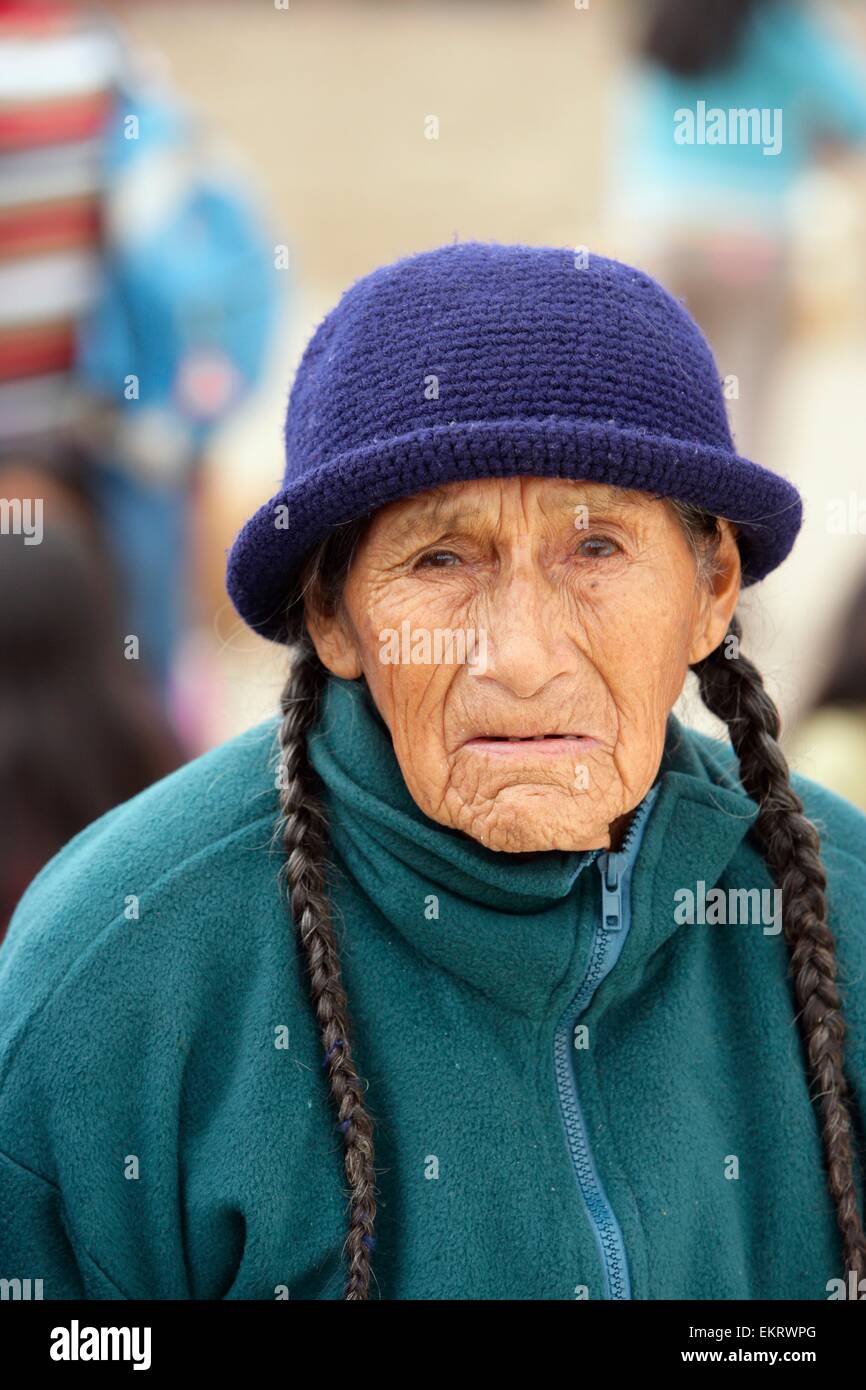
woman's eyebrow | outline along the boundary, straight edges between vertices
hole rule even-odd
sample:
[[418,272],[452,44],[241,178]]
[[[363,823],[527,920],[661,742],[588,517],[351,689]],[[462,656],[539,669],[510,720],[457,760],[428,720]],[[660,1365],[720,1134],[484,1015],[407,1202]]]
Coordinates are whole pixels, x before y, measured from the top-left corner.
[[455,527],[467,520],[472,521],[478,519],[480,514],[477,508],[469,508],[464,505],[457,505],[450,499],[443,499],[428,507],[414,510],[395,525],[390,538],[398,542],[424,531]]

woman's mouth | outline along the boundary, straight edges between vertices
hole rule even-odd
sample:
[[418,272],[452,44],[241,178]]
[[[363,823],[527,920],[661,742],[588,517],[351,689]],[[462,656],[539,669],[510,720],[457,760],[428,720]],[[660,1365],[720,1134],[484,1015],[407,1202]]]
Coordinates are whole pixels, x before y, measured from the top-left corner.
[[574,756],[588,751],[597,743],[597,739],[587,734],[541,734],[522,737],[504,736],[477,736],[466,741],[462,747],[470,750],[495,756]]

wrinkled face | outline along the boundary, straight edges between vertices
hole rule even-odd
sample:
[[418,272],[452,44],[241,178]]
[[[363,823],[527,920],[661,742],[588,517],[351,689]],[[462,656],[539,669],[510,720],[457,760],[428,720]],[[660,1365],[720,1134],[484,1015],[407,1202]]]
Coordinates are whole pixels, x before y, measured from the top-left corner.
[[331,619],[307,609],[307,623],[320,657],[333,673],[349,680],[363,675],[389,731],[407,787],[420,809],[436,822],[463,832],[495,851],[578,850],[618,846],[630,814],[652,784],[662,757],[666,719],[683,686],[688,666],[719,646],[740,592],[739,557],[732,530],[724,521],[718,577],[702,580],[686,535],[668,504],[640,493],[594,483],[519,477],[453,483],[386,506],[376,514],[353,557],[341,612]]

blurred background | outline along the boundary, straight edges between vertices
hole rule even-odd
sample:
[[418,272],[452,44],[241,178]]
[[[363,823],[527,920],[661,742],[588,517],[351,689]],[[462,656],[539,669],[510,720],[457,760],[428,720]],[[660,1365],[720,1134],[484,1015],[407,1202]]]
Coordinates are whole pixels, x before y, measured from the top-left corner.
[[[861,0],[117,0],[97,7],[57,0],[0,0],[0,821],[0,932],[32,873],[83,825],[173,767],[274,712],[286,656],[240,624],[222,587],[227,548],[246,517],[275,491],[282,474],[281,425],[292,374],[312,330],[352,281],[378,265],[450,240],[486,239],[582,247],[640,264],[684,300],[714,345],[739,451],[790,477],[805,496],[806,522],[791,558],[742,600],[746,645],[783,712],[785,747],[793,766],[866,807],[866,14]],[[690,685],[676,713],[714,733]]]

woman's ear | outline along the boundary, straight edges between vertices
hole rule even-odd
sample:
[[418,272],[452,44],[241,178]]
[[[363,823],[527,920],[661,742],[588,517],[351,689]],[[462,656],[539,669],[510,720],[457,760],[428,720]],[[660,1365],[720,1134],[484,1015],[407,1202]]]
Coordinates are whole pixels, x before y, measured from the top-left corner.
[[719,519],[721,538],[716,554],[713,573],[706,585],[688,656],[688,664],[693,665],[714,651],[725,637],[741,592],[741,559],[733,525],[725,519]]
[[304,617],[305,625],[321,662],[332,674],[345,679],[357,679],[362,673],[362,667],[358,655],[357,645],[348,631],[341,610],[334,614],[326,614],[309,594],[304,595]]

